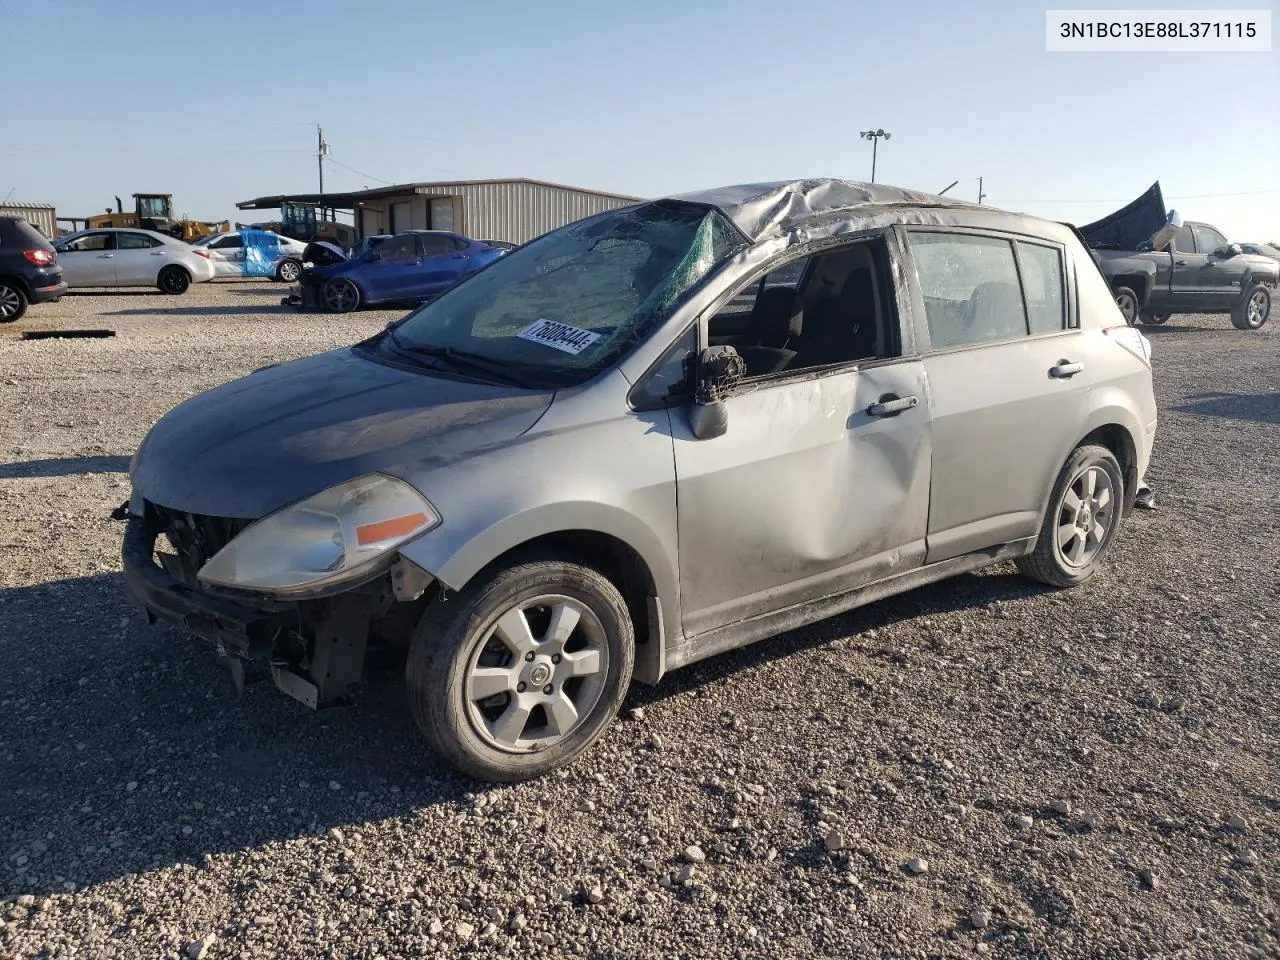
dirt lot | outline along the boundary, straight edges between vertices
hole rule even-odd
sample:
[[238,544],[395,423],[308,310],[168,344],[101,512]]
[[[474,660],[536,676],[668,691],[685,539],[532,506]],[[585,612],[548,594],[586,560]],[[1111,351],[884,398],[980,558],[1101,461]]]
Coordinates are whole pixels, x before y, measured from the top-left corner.
[[[1280,956],[1280,531],[1280,321],[1255,334],[1234,330],[1225,317],[1185,317],[1152,332],[1162,424],[1150,479],[1161,509],[1132,517],[1105,576],[1069,594],[1040,589],[1003,566],[903,596],[699,665],[630,695],[631,715],[561,778],[488,790],[445,773],[419,744],[397,669],[376,671],[356,706],[316,715],[262,683],[237,702],[226,673],[196,640],[146,623],[124,595],[117,562],[121,528],[106,517],[127,495],[127,460],[150,424],[179,400],[265,364],[345,344],[379,329],[395,312],[312,318],[278,307],[278,285],[205,284],[180,299],[145,293],[69,297],[0,332],[0,845],[0,957],[408,957],[435,955],[771,957],[838,956]],[[23,328],[114,327],[114,339],[18,341]]]

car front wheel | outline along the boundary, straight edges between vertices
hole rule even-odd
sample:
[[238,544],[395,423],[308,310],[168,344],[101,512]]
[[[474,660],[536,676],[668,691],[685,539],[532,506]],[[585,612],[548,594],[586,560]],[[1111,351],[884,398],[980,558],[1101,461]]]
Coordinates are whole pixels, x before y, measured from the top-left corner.
[[1095,574],[1112,545],[1122,523],[1124,498],[1124,478],[1118,462],[1110,450],[1098,444],[1084,444],[1074,450],[1056,480],[1034,552],[1015,561],[1021,572],[1036,580],[1055,587],[1070,587],[1084,582]]
[[500,569],[427,609],[416,628],[407,665],[407,680],[412,714],[427,741],[441,757],[465,774],[487,781],[518,781],[540,776],[573,760],[599,738],[613,720],[628,689],[634,662],[634,630],[625,602],[614,585],[594,569],[563,560],[543,559],[516,563]]
[[1255,330],[1261,328],[1270,316],[1271,296],[1269,289],[1264,284],[1256,284],[1247,291],[1242,300],[1232,312],[1231,319],[1234,326],[1239,329]]
[[360,291],[351,281],[344,279],[335,279],[327,282],[324,287],[322,295],[325,306],[330,312],[341,313],[354,311],[360,304]]

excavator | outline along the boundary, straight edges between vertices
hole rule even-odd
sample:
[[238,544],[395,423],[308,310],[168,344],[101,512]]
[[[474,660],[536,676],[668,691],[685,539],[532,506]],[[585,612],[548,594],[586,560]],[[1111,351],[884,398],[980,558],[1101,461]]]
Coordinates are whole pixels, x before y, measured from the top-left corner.
[[119,196],[115,197],[116,212],[108,208],[104,214],[89,217],[85,219],[86,229],[134,227],[151,230],[169,235],[190,243],[202,237],[230,230],[230,221],[211,222],[182,219],[174,219],[172,211],[172,195],[134,193],[135,211],[125,213]]

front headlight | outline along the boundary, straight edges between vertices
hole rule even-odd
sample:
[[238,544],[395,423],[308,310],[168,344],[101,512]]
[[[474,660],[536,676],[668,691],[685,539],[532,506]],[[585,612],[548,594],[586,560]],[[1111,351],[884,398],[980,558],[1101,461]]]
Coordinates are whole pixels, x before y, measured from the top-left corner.
[[407,483],[381,474],[372,474],[332,487],[259,520],[237,535],[199,570],[198,577],[205,584],[278,593],[315,590],[372,574],[381,561],[386,561],[399,546],[439,524],[441,518],[428,501]]

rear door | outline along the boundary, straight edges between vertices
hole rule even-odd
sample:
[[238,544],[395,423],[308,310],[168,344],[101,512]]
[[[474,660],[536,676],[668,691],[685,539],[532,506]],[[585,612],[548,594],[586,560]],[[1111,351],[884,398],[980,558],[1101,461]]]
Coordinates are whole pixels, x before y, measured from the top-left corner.
[[64,278],[70,286],[113,286],[116,282],[114,263],[116,247],[115,233],[111,231],[93,231],[71,239],[58,246],[58,259],[63,268]]
[[421,234],[419,238],[422,248],[422,258],[419,279],[420,286],[416,288],[417,294],[423,298],[436,296],[456,284],[467,271],[468,259],[459,240],[449,234]]
[[121,285],[152,285],[156,283],[161,268],[167,261],[163,243],[155,238],[139,232],[122,231],[116,234],[117,250],[114,260],[115,264],[116,282]]
[[1046,241],[969,230],[910,228],[905,231],[916,281],[916,336],[924,345],[933,423],[933,449],[926,559],[929,564],[979,549],[1034,536],[1050,487],[1079,433],[1083,394],[1091,387],[1095,373],[1084,357],[1085,343],[1070,313],[1067,295],[1065,247]]

